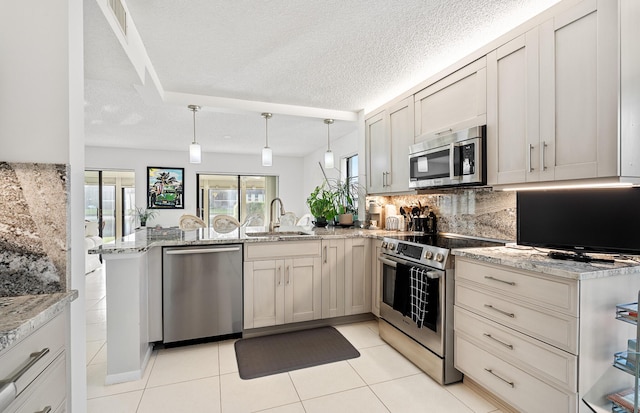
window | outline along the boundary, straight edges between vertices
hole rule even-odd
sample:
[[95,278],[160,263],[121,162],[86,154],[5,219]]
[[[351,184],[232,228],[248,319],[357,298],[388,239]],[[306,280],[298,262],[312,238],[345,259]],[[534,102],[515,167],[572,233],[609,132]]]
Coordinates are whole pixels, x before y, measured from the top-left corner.
[[[356,154],[342,159],[342,164],[343,175],[341,179],[346,180],[355,187],[359,187],[358,168],[358,155]],[[358,210],[359,200],[359,191],[354,191],[353,198],[354,203],[353,206],[356,211]]]
[[268,221],[268,208],[271,201],[278,196],[278,181],[276,176],[251,176],[198,174],[198,213],[209,227],[216,215],[229,215],[235,217],[241,223],[250,218],[251,225],[262,226]]

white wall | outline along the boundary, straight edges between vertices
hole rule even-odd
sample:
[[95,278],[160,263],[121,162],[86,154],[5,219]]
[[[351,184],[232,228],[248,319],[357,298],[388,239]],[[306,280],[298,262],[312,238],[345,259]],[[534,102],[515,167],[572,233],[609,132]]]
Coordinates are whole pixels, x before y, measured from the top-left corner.
[[196,214],[196,173],[259,175],[279,176],[279,194],[287,211],[294,212],[298,217],[307,212],[305,200],[308,194],[304,192],[303,179],[304,158],[284,157],[274,156],[272,167],[262,167],[260,154],[252,155],[202,153],[202,164],[189,164],[186,146],[184,152],[152,150],[140,150],[119,148],[85,147],[85,169],[118,170],[133,170],[136,176],[136,206],[146,206],[147,166],[185,168],[184,197],[185,208],[177,210],[159,210],[159,215],[148,223],[151,225],[176,226],[181,215],[185,213]]
[[86,355],[83,200],[84,141],[83,20],[83,0],[22,0],[2,2],[3,21],[0,27],[0,113],[0,161],[19,163],[53,163],[70,165],[69,221],[67,225],[70,253],[68,269],[70,273],[70,288],[78,291],[80,297],[71,304],[70,350],[67,354],[70,368],[71,397],[68,410],[74,412],[86,412]]

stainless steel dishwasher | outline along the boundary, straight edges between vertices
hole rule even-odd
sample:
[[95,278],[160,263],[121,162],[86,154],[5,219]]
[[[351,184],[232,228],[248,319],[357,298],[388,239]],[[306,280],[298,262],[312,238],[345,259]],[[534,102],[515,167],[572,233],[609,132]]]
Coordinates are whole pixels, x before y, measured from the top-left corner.
[[243,295],[242,290],[242,246],[238,244],[229,245],[188,247],[164,247],[163,252],[163,341],[167,343],[240,333],[242,329]]

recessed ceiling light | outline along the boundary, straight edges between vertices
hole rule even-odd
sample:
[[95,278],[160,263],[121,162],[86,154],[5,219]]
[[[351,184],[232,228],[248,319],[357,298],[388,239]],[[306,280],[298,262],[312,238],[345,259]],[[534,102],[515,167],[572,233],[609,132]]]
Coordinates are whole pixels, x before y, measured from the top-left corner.
[[232,136],[228,135],[224,135],[223,138],[224,139],[232,139]]

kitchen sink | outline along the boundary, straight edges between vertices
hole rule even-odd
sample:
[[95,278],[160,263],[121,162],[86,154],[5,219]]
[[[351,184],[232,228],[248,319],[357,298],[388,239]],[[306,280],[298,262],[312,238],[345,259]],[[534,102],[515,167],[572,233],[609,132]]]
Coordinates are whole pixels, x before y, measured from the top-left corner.
[[294,236],[312,236],[316,234],[308,232],[300,231],[273,231],[271,232],[247,232],[246,235],[252,237],[273,237]]

